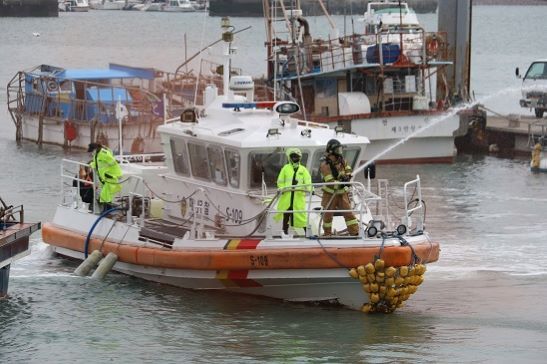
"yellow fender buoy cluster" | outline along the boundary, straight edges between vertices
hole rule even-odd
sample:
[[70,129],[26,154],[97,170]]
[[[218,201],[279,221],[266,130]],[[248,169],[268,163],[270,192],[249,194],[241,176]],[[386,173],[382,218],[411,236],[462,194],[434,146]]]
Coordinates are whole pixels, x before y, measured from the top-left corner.
[[540,163],[540,159],[542,148],[541,144],[537,143],[534,147],[532,153],[531,168],[539,168]]
[[402,307],[407,299],[417,291],[417,287],[424,281],[424,275],[426,268],[425,264],[420,264],[396,268],[392,266],[386,267],[383,259],[377,259],[374,263],[370,263],[349,269],[349,274],[352,278],[357,279],[361,282],[363,289],[369,296],[369,303],[364,304],[361,310],[366,313],[378,312],[389,313],[393,312],[397,308]]

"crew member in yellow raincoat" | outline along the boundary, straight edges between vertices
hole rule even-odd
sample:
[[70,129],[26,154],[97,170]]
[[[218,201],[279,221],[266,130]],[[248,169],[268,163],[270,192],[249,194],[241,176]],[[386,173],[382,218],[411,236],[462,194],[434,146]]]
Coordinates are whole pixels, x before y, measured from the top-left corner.
[[[274,218],[279,221],[283,215],[283,230],[285,234],[288,234],[289,225],[298,228],[306,229],[307,223],[307,213],[302,210],[306,210],[306,195],[311,192],[313,188],[311,184],[311,175],[305,166],[301,164],[302,152],[297,148],[288,148],[286,154],[288,162],[281,170],[278,176],[277,183],[277,187],[280,189],[292,186],[303,186],[299,188],[286,189],[282,194],[277,205],[278,214]],[[301,212],[293,212],[293,210],[299,211]]]
[[[350,165],[348,165],[343,156],[342,147],[341,143],[336,139],[331,139],[327,144],[325,156],[321,159],[320,170],[325,183],[334,183],[330,185],[323,186],[323,195],[321,205],[324,210],[351,210],[351,205],[348,193],[348,188],[344,183],[350,181],[352,169]],[[358,221],[351,211],[342,212],[349,234],[353,236],[358,235],[359,229]],[[328,236],[332,235],[332,228],[333,212],[325,212],[323,216],[323,225],[324,235]]]
[[101,185],[101,189],[99,198],[99,202],[107,208],[111,207],[111,204],[116,193],[120,192],[122,188],[119,182],[119,179],[122,175],[121,168],[110,149],[98,143],[90,143],[88,147],[88,152],[94,152],[90,165],[95,171]]

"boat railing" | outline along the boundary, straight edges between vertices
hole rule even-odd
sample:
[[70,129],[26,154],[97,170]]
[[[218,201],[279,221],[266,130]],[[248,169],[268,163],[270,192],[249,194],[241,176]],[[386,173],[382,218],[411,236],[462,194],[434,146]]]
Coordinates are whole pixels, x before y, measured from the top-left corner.
[[533,148],[538,142],[545,148],[547,141],[547,121],[540,119],[534,119],[533,121],[528,123],[528,147]]
[[[387,29],[374,34],[356,34],[334,39],[316,39],[312,43],[295,45],[287,44],[278,47],[275,52],[276,76],[277,80],[289,79],[301,76],[326,73],[364,67],[379,70],[385,67],[394,66],[404,66],[409,67],[416,66],[427,67],[430,61],[446,59],[448,46],[446,41],[446,35],[441,32],[426,32],[422,27]],[[401,61],[400,55],[404,55],[405,62]]]
[[[421,188],[421,183],[419,175],[417,175],[415,180],[409,181],[405,183],[403,191],[405,207],[405,225],[408,227],[413,226],[411,217],[414,212],[419,212],[420,216],[417,218],[416,227],[416,231],[423,231],[424,227],[423,225],[425,216],[425,207],[423,203]],[[413,188],[413,192],[410,195],[410,189]],[[417,194],[417,198],[413,197]],[[411,207],[414,202],[414,207]]]
[[[71,207],[75,209],[80,209],[86,207],[94,213],[98,211],[98,207],[96,195],[96,187],[97,185],[95,176],[93,174],[93,180],[80,178],[80,170],[91,171],[91,167],[88,163],[67,159],[63,159],[61,165],[61,205],[67,207]],[[88,206],[83,202],[81,194],[82,188],[84,186],[92,191],[92,201]]]
[[[156,95],[141,87],[120,83],[105,84],[90,81],[68,80],[58,80],[49,76],[40,76],[30,73],[24,73],[19,79],[14,79],[8,87],[14,90],[18,89],[17,95],[23,105],[21,112],[37,115],[41,117],[55,118],[61,120],[68,120],[72,122],[88,122],[94,120],[100,123],[117,123],[116,110],[116,103],[120,100],[128,111],[127,121],[148,121],[156,117],[161,119],[161,111],[156,107],[162,103]],[[66,82],[75,83],[69,89],[62,85]],[[21,81],[21,77],[28,83],[32,82],[32,88]],[[93,94],[93,99],[88,98],[87,93]]]
[[[269,207],[266,211],[266,226],[265,233],[266,237],[271,239],[274,235],[273,226],[274,215],[286,213],[276,208],[280,196],[285,192],[294,191],[298,191],[306,193],[307,197],[307,209],[301,210],[292,210],[292,213],[305,213],[307,218],[308,223],[305,234],[306,238],[314,235],[314,231],[319,235],[323,214],[329,212],[335,215],[341,214],[348,212],[355,214],[359,225],[359,237],[363,237],[364,232],[363,225],[366,225],[367,217],[369,217],[370,212],[367,206],[369,202],[379,200],[381,197],[375,194],[368,189],[360,182],[352,182],[344,183],[353,199],[355,203],[355,208],[351,209],[325,209],[320,206],[320,202],[315,193],[316,189],[320,190],[323,187],[337,187],[339,183],[316,183],[294,186],[289,186],[284,188],[278,189],[276,194],[270,202]],[[315,215],[320,217],[317,219],[310,219]]]
[[[97,193],[98,180],[93,172],[93,179],[85,179],[80,177],[80,170],[93,171],[88,163],[67,159],[63,159],[61,165],[61,205],[75,209],[84,209],[95,214],[100,212]],[[149,198],[141,191],[147,191],[142,177],[134,175],[128,175],[120,179],[119,183],[124,186],[124,193],[120,200],[127,219],[127,223],[142,225],[148,208],[150,203]],[[87,190],[91,190],[92,198],[91,202],[84,202],[81,192],[84,183]],[[138,215],[139,219],[133,217]]]

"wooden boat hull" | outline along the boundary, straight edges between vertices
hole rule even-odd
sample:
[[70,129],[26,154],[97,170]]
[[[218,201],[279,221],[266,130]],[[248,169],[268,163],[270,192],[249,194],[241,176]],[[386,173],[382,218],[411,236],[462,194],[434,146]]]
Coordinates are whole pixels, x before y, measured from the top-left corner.
[[[91,140],[91,136],[92,132],[90,123],[74,123],[73,126],[77,137],[71,141],[66,140],[66,126],[63,122],[53,118],[45,118],[42,133],[42,143],[86,150]],[[154,153],[162,151],[159,135],[157,135],[155,129],[158,124],[140,123],[134,123],[123,125],[123,145],[124,153]],[[109,125],[101,125],[95,129],[95,138],[101,135],[101,142],[115,150],[118,150],[119,140],[119,129],[118,125],[113,124]],[[35,142],[39,141],[39,120],[37,116],[25,115],[23,121],[23,139]],[[136,140],[140,136],[143,140],[143,144],[137,144]]]

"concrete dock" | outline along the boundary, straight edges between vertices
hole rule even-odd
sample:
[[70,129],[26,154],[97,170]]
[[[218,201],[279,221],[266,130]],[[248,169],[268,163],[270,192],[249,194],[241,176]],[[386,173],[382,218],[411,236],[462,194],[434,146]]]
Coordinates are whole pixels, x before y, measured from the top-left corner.
[[490,115],[487,117],[486,132],[487,142],[489,146],[496,145],[500,151],[512,151],[516,154],[523,155],[529,155],[533,146],[539,137],[543,135],[547,135],[547,118],[538,118],[531,116],[510,114],[506,116],[494,116]]

